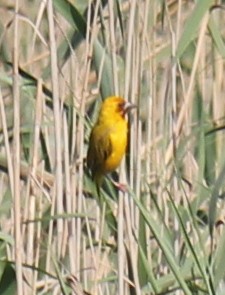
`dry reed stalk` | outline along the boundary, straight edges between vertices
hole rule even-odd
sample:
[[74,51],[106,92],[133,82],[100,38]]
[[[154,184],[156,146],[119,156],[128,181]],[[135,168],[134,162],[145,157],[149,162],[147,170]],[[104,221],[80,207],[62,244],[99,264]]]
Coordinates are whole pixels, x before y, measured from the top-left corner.
[[14,251],[15,259],[16,270],[17,286],[17,294],[20,295],[26,294],[24,293],[23,282],[22,266],[23,258],[23,241],[21,231],[21,201],[20,172],[20,100],[19,77],[18,71],[19,53],[19,25],[18,20],[19,4],[19,0],[17,0],[15,4],[14,28],[13,49],[13,102],[13,116],[14,120],[13,125],[13,166],[14,178],[13,176],[14,183],[14,187],[12,192],[13,196],[14,218],[14,229],[15,247]]
[[[51,64],[51,79],[52,83],[53,103],[54,122],[55,150],[55,176],[56,182],[55,184],[56,188],[55,192],[56,194],[55,199],[56,197],[56,211],[58,214],[62,214],[64,210],[63,209],[63,184],[62,161],[62,144],[61,140],[62,136],[61,137],[62,131],[62,119],[60,107],[59,85],[58,72],[57,49],[55,37],[55,30],[53,10],[53,4],[51,0],[47,4],[47,8],[49,27],[50,48]],[[64,224],[62,219],[57,219],[57,232],[58,230],[57,239],[57,256],[60,257],[62,249],[63,237]]]
[[[118,234],[117,240],[118,246],[118,292],[119,295],[125,294],[125,290],[126,284],[125,286],[126,269],[127,265],[125,260],[124,237],[124,214],[123,216],[124,210],[124,198],[126,197],[123,193],[119,192],[118,207],[118,216],[117,214],[118,222],[118,226],[117,230]],[[128,28],[127,37],[127,42],[125,62],[125,76],[124,95],[125,99],[129,97],[129,90],[131,85],[132,61],[133,38],[134,34],[135,16],[137,4],[137,1],[133,0],[131,4],[130,8]],[[122,166],[121,164],[121,181],[126,183],[126,179],[124,171],[125,171],[124,166],[124,161]]]
[[[32,143],[30,147],[31,153],[31,165],[27,176],[26,195],[26,199],[24,209],[24,221],[31,220],[35,220],[37,209],[37,204],[38,204],[42,194],[41,189],[37,187],[33,177],[36,177],[36,173],[38,165],[39,157],[39,144],[40,132],[42,120],[42,109],[43,101],[42,84],[42,80],[38,80],[37,91],[35,111],[35,116],[33,130],[34,130]],[[23,226],[23,236],[26,236],[27,243],[25,248],[26,250],[26,263],[32,266],[35,260],[40,258],[36,256],[38,252],[39,254],[40,244],[36,245],[35,243],[37,231],[37,227],[41,225],[36,225],[36,224],[32,222]],[[26,271],[26,279],[30,284],[34,293],[36,289],[37,272],[35,272],[30,269]],[[39,230],[39,237],[40,235],[40,228]]]
[[14,180],[13,165],[11,151],[10,152],[9,136],[7,128],[7,122],[4,104],[2,94],[1,87],[0,90],[0,111],[1,117],[0,115],[3,132],[4,138],[4,143],[6,155],[6,160],[5,157],[2,157],[2,162],[1,159],[1,155],[0,158],[0,166],[4,166],[5,169],[7,167],[9,177],[10,187],[12,194],[14,194]]
[[115,21],[114,8],[115,2],[111,0],[108,2],[109,18],[109,29],[110,47],[109,45],[112,58],[112,65],[113,79],[113,83],[114,91],[115,95],[119,95],[118,73],[117,59],[116,52],[116,45],[115,26]]
[[[204,37],[206,33],[209,17],[209,13],[207,13],[204,17],[201,25],[199,35],[196,52],[194,61],[191,74],[189,85],[186,93],[185,94],[184,102],[178,117],[177,122],[175,129],[175,134],[176,138],[178,138],[186,116],[188,116],[187,110],[189,109],[193,98],[193,88],[195,80],[196,73],[200,56],[201,56],[201,49],[203,42]],[[168,164],[172,156],[173,145],[172,141],[167,150],[165,157],[165,163]]]

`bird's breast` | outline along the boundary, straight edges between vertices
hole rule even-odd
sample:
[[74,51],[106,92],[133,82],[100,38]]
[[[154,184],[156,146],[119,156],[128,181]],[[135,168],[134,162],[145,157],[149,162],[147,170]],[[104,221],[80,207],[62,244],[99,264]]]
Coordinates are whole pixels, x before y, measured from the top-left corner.
[[122,159],[125,153],[127,144],[127,122],[123,121],[125,122],[118,123],[112,127],[112,131],[110,133],[110,139],[111,143],[112,151],[108,158],[106,160],[104,169],[106,173],[110,172],[114,170],[119,166]]

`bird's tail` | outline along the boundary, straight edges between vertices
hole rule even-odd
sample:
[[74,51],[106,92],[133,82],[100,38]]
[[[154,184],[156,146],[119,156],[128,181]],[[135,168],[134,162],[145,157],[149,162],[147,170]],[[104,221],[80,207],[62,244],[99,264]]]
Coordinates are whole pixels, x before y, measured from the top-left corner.
[[101,187],[103,182],[103,178],[102,175],[100,175],[96,174],[94,178],[94,181],[96,185],[96,191],[100,202],[101,198]]

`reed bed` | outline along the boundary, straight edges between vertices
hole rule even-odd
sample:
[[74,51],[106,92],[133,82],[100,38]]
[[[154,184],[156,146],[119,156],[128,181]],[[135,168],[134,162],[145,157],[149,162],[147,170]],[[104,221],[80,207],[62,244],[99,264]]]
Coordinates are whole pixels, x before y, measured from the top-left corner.
[[[225,177],[224,136],[225,91],[224,72],[225,44],[224,1],[152,0],[78,0],[74,1],[62,0],[16,0],[0,2],[0,139],[0,294],[64,294],[87,295],[196,294],[221,295],[225,293],[224,182]],[[126,156],[116,175],[106,177],[99,199],[85,162],[90,131],[96,119],[101,101],[111,95],[119,95],[136,104],[139,108],[129,116],[129,143]],[[119,178],[129,189],[124,193],[116,190],[112,184],[111,177]]]

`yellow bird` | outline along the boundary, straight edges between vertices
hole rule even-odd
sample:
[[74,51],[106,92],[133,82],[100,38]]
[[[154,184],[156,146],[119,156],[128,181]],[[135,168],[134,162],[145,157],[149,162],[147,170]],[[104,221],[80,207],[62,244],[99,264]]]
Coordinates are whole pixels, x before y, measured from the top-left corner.
[[88,151],[87,156],[87,165],[91,171],[93,179],[96,184],[98,195],[100,194],[100,187],[102,183],[104,175],[115,170],[119,166],[124,155],[126,151],[127,143],[128,128],[128,124],[125,116],[127,112],[136,106],[135,105],[125,101],[123,98],[116,96],[112,96],[107,98],[106,98],[102,104],[97,121],[93,128],[91,132]]

